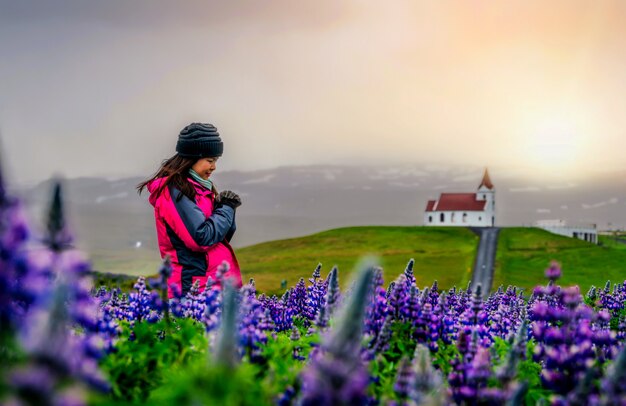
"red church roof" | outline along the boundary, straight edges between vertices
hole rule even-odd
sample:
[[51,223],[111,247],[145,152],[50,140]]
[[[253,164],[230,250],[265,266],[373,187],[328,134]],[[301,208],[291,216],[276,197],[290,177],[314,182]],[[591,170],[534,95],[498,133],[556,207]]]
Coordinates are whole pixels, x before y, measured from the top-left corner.
[[427,206],[426,211],[483,211],[485,207],[486,201],[482,201],[476,200],[476,193],[442,193],[438,201],[429,200]]

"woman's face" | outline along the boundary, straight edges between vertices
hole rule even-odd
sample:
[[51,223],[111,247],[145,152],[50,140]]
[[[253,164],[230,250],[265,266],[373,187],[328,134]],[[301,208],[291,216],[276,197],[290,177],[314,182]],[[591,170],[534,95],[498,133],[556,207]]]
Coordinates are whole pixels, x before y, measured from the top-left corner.
[[191,167],[197,173],[204,179],[208,179],[213,171],[215,171],[216,167],[216,163],[219,157],[209,157],[205,158],[201,158]]

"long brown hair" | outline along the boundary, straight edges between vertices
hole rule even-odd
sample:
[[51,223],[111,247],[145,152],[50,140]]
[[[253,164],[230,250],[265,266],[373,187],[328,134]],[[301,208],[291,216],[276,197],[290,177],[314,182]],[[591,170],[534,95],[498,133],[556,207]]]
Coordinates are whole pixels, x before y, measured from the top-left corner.
[[[163,161],[160,167],[154,175],[145,181],[138,184],[136,188],[140,195],[150,182],[159,178],[167,178],[155,192],[158,197],[167,186],[171,184],[183,193],[178,198],[179,201],[183,195],[187,196],[190,200],[195,201],[196,191],[192,183],[188,181],[188,177],[189,169],[197,162],[198,158],[191,158],[181,157],[178,153],[173,156]],[[214,199],[217,195],[217,190],[213,184],[212,190]]]

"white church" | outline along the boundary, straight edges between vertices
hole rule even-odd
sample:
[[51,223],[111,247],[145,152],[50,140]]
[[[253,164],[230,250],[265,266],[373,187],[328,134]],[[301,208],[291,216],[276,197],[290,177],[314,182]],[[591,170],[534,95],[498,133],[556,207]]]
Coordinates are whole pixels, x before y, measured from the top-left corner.
[[495,189],[490,179],[487,169],[485,169],[484,175],[476,193],[442,193],[438,200],[429,200],[424,215],[424,226],[430,226],[489,227],[495,226]]

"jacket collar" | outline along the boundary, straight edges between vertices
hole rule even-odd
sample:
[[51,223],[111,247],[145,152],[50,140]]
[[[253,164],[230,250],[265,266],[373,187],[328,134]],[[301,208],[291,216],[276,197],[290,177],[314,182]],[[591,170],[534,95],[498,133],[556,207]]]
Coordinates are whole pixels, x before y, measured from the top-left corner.
[[210,195],[213,193],[212,190],[207,189],[198,182],[196,181],[192,178],[188,177],[188,181],[193,184],[196,190],[196,193],[204,195]]

